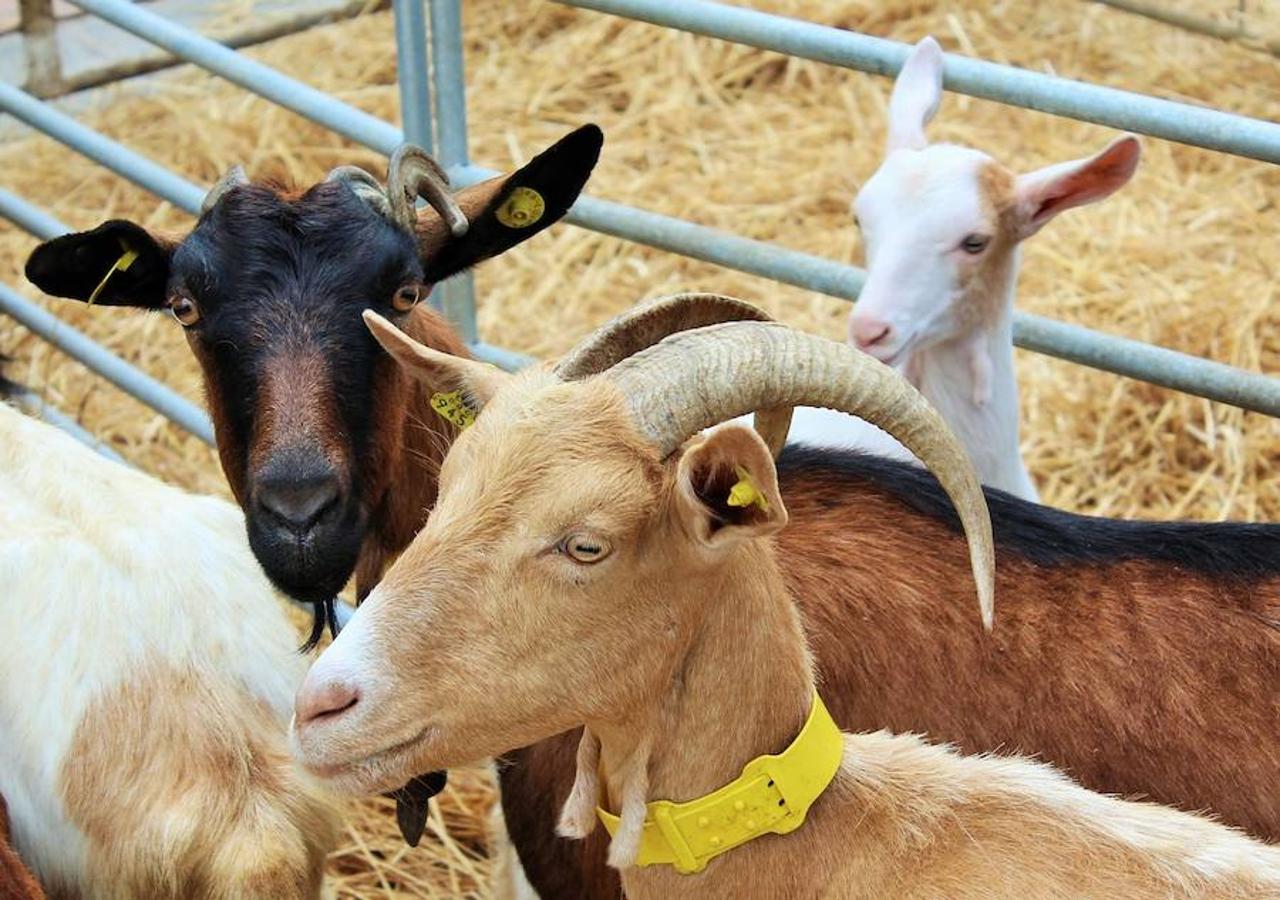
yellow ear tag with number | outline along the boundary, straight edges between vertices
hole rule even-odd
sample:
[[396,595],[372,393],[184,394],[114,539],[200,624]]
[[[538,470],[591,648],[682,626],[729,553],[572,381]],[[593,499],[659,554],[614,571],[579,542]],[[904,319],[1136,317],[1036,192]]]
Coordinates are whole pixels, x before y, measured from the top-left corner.
[[89,305],[93,304],[106,286],[112,275],[118,271],[127,271],[140,254],[122,241],[121,244],[123,251],[122,255],[118,258],[91,293],[87,301]]
[[430,405],[439,415],[460,429],[465,429],[474,423],[476,414],[467,404],[464,399],[461,391],[434,393],[430,399]]
[[510,228],[517,229],[531,226],[541,219],[545,211],[545,201],[539,193],[531,188],[521,186],[515,188],[494,214],[500,223]]
[[739,479],[730,490],[727,502],[730,507],[742,507],[755,506],[762,511],[767,511],[769,507],[768,501],[752,480],[749,472],[739,465],[734,470]]

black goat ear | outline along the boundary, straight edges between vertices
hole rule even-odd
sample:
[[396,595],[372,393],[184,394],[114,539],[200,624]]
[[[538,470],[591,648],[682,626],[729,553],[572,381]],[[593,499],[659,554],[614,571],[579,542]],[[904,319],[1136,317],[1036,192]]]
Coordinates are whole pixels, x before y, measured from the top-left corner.
[[469,220],[469,228],[464,235],[453,239],[435,215],[427,212],[419,221],[419,233],[426,281],[437,282],[499,254],[526,240],[560,219],[578,197],[598,159],[604,136],[596,125],[586,125],[564,137],[514,173],[489,180],[463,190],[454,197]]
[[172,245],[158,240],[142,227],[124,220],[111,220],[90,231],[65,235],[43,243],[33,251],[26,264],[25,272],[27,279],[47,294],[101,305],[158,309],[165,304]]

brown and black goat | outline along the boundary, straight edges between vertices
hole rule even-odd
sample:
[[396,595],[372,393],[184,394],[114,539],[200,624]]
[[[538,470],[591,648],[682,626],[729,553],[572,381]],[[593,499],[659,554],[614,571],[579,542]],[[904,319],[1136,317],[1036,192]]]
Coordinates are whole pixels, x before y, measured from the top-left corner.
[[[321,183],[296,194],[249,182],[237,166],[210,192],[194,230],[178,240],[160,239],[130,221],[109,221],[88,232],[63,236],[38,247],[27,263],[27,278],[49,294],[103,305],[172,311],[201,366],[224,472],[246,516],[251,548],[273,582],[292,598],[325,607],[355,572],[358,596],[369,592],[389,558],[407,544],[435,499],[437,467],[453,436],[450,424],[431,416],[426,422],[405,414],[422,407],[421,391],[384,358],[359,319],[363,308],[376,308],[428,346],[465,355],[463,342],[423,300],[434,284],[522,242],[561,218],[578,196],[597,159],[603,138],[599,129],[588,124],[565,137],[515,172],[449,195],[441,171],[425,152],[406,146],[393,157],[386,193],[373,177],[354,167],[337,168]],[[419,193],[432,205],[419,214],[413,207]],[[123,253],[137,254],[126,267]]]

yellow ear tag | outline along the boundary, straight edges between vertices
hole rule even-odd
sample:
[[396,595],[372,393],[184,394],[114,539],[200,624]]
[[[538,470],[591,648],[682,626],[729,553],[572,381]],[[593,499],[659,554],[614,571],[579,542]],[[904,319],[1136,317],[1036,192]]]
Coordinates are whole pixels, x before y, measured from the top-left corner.
[[541,219],[545,210],[545,201],[539,193],[531,188],[522,186],[516,187],[494,214],[500,223],[508,227],[517,229],[531,226]]
[[754,483],[749,474],[743,467],[737,466],[735,472],[739,479],[730,490],[727,503],[731,507],[746,507],[754,505],[762,511],[767,511],[769,507],[767,500]]
[[123,253],[115,262],[89,296],[87,303],[91,306],[106,286],[112,275],[118,271],[127,271],[139,255],[137,251],[131,249],[122,242]]
[[460,429],[465,429],[474,423],[476,414],[466,403],[460,391],[433,394],[430,400],[431,407],[442,417]]

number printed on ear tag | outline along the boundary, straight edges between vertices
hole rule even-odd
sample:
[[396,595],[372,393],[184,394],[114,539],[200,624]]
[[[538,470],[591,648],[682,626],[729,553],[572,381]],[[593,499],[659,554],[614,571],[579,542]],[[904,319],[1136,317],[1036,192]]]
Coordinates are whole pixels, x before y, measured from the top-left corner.
[[474,423],[476,414],[467,404],[461,391],[434,393],[430,399],[431,407],[442,417],[460,429],[465,429]]

